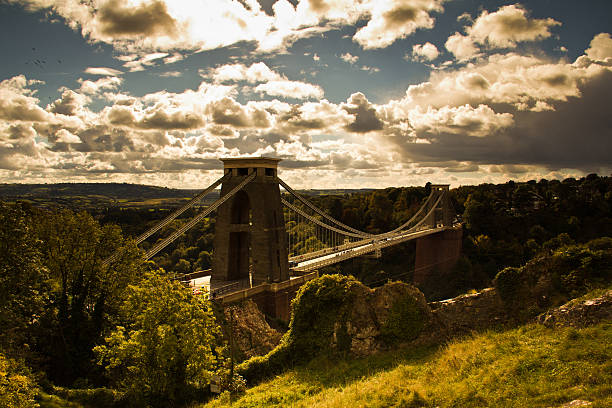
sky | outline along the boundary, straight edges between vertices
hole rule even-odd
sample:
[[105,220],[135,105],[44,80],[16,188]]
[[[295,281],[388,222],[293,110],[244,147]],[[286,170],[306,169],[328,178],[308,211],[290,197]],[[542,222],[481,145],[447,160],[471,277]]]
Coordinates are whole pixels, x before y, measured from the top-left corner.
[[279,176],[295,188],[377,188],[434,184],[460,185],[577,177],[591,173],[612,174],[612,0],[535,0],[523,2],[484,0],[0,0],[0,183],[123,182],[182,188],[205,188],[222,175],[221,157],[264,156],[281,158]]

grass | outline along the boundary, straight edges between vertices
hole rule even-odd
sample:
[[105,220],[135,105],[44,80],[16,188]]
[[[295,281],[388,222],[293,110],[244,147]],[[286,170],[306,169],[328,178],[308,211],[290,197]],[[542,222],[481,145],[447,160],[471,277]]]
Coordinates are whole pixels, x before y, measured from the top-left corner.
[[320,357],[306,366],[290,370],[235,397],[225,394],[199,408],[272,406],[281,407],[536,407],[555,407],[576,399],[592,401],[594,407],[608,407],[612,405],[612,324],[604,323],[584,329],[560,328],[551,329],[535,324],[501,332],[489,331],[439,347],[406,348],[361,359],[329,361]]

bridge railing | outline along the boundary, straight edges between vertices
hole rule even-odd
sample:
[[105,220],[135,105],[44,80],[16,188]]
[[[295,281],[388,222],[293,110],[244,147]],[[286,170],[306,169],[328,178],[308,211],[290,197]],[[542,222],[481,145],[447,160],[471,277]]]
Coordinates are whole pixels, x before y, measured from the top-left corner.
[[306,272],[337,263],[344,260],[360,256],[373,252],[378,248],[383,248],[391,246],[410,240],[439,232],[451,228],[449,227],[436,227],[430,228],[421,229],[417,231],[400,234],[370,243],[362,243],[363,247],[355,249],[350,249],[338,252],[335,256],[327,256],[319,261],[312,262],[306,265],[301,266],[299,265],[293,268],[297,272]]
[[214,299],[230,293],[233,293],[245,289],[251,288],[251,283],[249,278],[248,278],[233,282],[229,284],[218,287],[213,287],[211,282],[210,294],[210,298]]

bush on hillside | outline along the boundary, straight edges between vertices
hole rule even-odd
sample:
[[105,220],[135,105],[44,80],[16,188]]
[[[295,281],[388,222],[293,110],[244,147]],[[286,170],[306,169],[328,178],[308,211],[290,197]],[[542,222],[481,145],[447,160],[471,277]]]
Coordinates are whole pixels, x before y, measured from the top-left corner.
[[347,351],[350,344],[350,339],[337,339],[334,343],[333,338],[334,329],[337,324],[342,325],[348,317],[353,301],[351,294],[351,286],[359,283],[354,278],[338,275],[326,275],[310,281],[301,287],[292,303],[292,314],[288,330],[277,347],[265,356],[252,358],[238,366],[239,373],[251,383],[272,376],[297,363],[308,361],[319,354],[334,354]]
[[501,299],[512,312],[524,311],[530,308],[535,308],[534,312],[540,310],[544,307],[563,303],[572,298],[582,295],[594,287],[600,286],[612,281],[612,238],[600,238],[581,245],[564,245],[549,254],[541,255],[519,268],[506,268],[499,272],[494,280],[494,284]]
[[414,297],[410,295],[407,295],[394,302],[384,324],[381,328],[381,334],[384,341],[388,344],[393,344],[413,340],[420,334],[425,324],[425,313]]
[[0,352],[0,406],[7,408],[27,408],[39,406],[36,400],[39,391],[38,387],[29,370],[22,362],[8,357]]

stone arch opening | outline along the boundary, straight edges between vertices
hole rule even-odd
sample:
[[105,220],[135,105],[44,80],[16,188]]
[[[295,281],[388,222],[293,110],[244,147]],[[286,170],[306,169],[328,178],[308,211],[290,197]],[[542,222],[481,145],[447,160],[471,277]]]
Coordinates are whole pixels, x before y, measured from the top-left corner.
[[230,213],[230,224],[233,225],[229,234],[229,249],[228,276],[230,280],[244,279],[249,277],[250,259],[251,255],[250,228],[252,221],[252,210],[248,194],[241,189],[233,198]]
[[252,212],[250,202],[248,195],[245,191],[241,190],[242,191],[237,192],[233,199],[232,203],[231,212],[231,224],[251,224],[252,218]]

